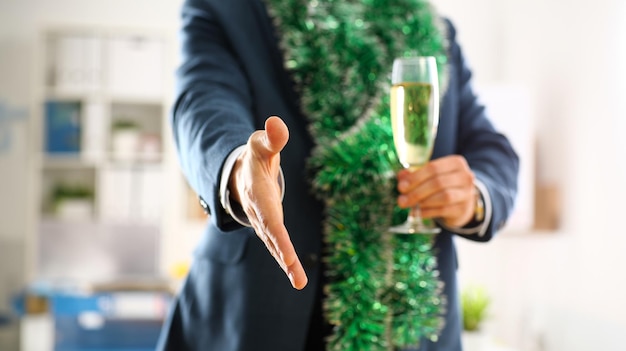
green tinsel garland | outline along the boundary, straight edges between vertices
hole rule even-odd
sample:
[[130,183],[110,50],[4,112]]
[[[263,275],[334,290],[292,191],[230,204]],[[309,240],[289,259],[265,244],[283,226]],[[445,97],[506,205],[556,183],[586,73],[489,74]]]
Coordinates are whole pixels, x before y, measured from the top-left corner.
[[[290,72],[301,101],[301,106],[310,123],[310,131],[317,145],[308,163],[314,173],[313,188],[326,205],[325,231],[327,278],[325,310],[326,319],[336,327],[328,342],[328,350],[345,351],[390,350],[418,344],[422,338],[436,339],[441,328],[445,301],[441,298],[442,284],[438,279],[435,256],[432,250],[432,235],[392,235],[386,232],[390,226],[403,220],[407,213],[396,207],[395,174],[399,167],[393,144],[389,113],[389,75],[394,57],[413,55],[436,56],[440,68],[446,66],[446,48],[441,21],[426,0],[265,0],[280,37],[286,67]],[[445,89],[446,71],[441,69],[440,84]]]

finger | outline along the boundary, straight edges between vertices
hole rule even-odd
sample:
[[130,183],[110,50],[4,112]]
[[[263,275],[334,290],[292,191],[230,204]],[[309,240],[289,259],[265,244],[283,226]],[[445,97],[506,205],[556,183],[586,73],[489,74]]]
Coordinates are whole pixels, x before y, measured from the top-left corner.
[[[293,287],[299,290],[303,289],[308,284],[308,279],[301,263],[289,238],[286,229],[283,225],[282,230],[274,230],[264,227],[262,223],[256,222],[252,224],[259,237],[264,243],[266,247],[289,279]],[[277,248],[279,244],[283,249]]]
[[445,201],[439,205],[445,205],[448,200],[452,203],[462,201],[466,196],[469,197],[474,193],[474,178],[473,173],[454,172],[440,175],[431,178],[413,188],[409,189],[398,198],[398,205],[402,207],[409,207],[419,204],[436,195],[436,200]]
[[424,208],[420,207],[421,216],[424,218],[441,218],[447,226],[461,227],[470,221],[472,214],[472,204],[467,202],[463,202],[447,206]]
[[417,170],[406,169],[402,170],[398,173],[398,190],[401,192],[406,192],[429,179],[442,174],[460,171],[464,171],[471,173],[470,169],[465,158],[459,155],[451,155],[434,160],[430,162],[423,167]]
[[467,189],[457,188],[448,188],[434,194],[418,202],[420,208],[432,208],[448,206],[460,203],[467,202],[475,197],[475,192],[474,188]]
[[276,117],[271,117],[266,120],[265,126],[265,130],[260,130],[253,133],[250,138],[249,142],[254,153],[258,156],[264,158],[271,158],[280,152],[287,143],[289,136],[288,128],[280,118]]
[[287,275],[293,287],[299,290],[306,286],[308,279],[289,236],[288,232],[283,224],[273,229],[269,224],[267,232],[268,241],[270,242],[275,249],[276,253],[277,261],[282,262],[281,266]]
[[295,250],[283,221],[282,208],[279,199],[273,198],[276,196],[263,196],[258,199],[255,206],[256,216],[260,222],[261,231],[265,233],[269,241],[275,249],[276,253],[276,259],[287,274],[294,288],[301,289],[306,285],[307,278]]
[[[272,214],[273,209],[271,207],[262,209],[256,206],[252,202],[248,209],[245,210],[251,224],[257,235],[264,243],[267,248],[278,263],[285,272],[287,266],[284,261],[283,255],[279,251],[274,239],[275,235],[270,227],[269,223],[276,221],[282,221],[282,216],[279,214]],[[277,210],[281,211],[280,205]],[[261,197],[265,199],[265,196]],[[259,205],[263,207],[263,204]]]
[[282,259],[275,246],[268,236],[266,232],[265,234],[262,229],[256,229],[255,227],[255,233],[256,231],[258,237],[262,240],[265,245],[267,249],[278,264],[285,273],[287,273],[287,267]]
[[300,290],[304,288],[308,284],[308,279],[301,263],[298,259],[292,265],[288,266],[288,276],[294,288]]
[[281,268],[286,272],[286,265],[283,260],[276,247],[276,246],[270,237],[269,232],[263,225],[263,223],[258,220],[261,217],[255,216],[253,221],[250,222],[257,235],[263,242],[270,253],[274,258]]
[[265,124],[266,136],[266,142],[268,150],[277,153],[283,149],[287,142],[289,138],[289,132],[287,127],[285,123],[279,117],[273,116],[266,120]]

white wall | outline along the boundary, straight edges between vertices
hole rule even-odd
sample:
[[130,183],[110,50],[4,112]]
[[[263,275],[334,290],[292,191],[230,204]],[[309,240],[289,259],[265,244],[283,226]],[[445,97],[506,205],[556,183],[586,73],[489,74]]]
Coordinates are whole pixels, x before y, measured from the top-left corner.
[[624,350],[622,336],[626,331],[626,305],[623,292],[626,288],[626,275],[620,271],[626,264],[626,233],[621,227],[626,190],[624,157],[626,153],[626,130],[624,98],[626,79],[626,2],[606,0],[592,2],[523,0],[485,0],[479,1],[437,0],[438,7],[458,24],[460,39],[476,73],[477,84],[507,83],[523,85],[531,89],[535,100],[537,133],[540,145],[539,181],[558,182],[563,196],[563,222],[558,233],[504,233],[489,245],[478,245],[458,240],[462,283],[479,282],[488,286],[494,297],[490,330],[500,339],[526,350],[576,351],[581,350]]

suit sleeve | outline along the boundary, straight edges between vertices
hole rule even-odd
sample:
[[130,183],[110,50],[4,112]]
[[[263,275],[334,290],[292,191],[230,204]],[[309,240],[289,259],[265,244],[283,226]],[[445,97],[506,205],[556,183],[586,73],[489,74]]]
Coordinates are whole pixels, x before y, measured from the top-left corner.
[[220,203],[219,188],[222,168],[227,157],[237,147],[246,143],[254,128],[251,110],[251,95],[248,81],[217,18],[207,2],[200,0],[186,0],[182,8],[182,26],[181,39],[182,61],[176,76],[176,98],[171,117],[172,129],[182,169],[190,185],[208,206],[211,218],[221,230],[229,230],[241,227],[223,209]]
[[458,154],[464,156],[477,179],[481,181],[487,189],[492,202],[492,215],[486,231],[482,237],[476,234],[463,236],[476,241],[488,241],[504,226],[513,208],[517,190],[517,178],[519,166],[519,160],[510,143],[505,136],[497,132],[485,114],[485,109],[479,102],[471,85],[471,72],[465,61],[460,47],[456,41],[456,33],[452,24],[448,22],[451,64],[456,68],[452,74],[458,74],[459,120],[457,136]]

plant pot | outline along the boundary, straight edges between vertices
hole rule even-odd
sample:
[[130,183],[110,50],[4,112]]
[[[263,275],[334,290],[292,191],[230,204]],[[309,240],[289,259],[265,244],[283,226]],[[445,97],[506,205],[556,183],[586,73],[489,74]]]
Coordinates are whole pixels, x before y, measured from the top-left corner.
[[489,346],[489,341],[488,334],[480,331],[463,331],[462,336],[463,351],[487,351]]
[[161,157],[161,138],[157,135],[152,135],[148,134],[141,137],[141,138],[138,152],[142,161],[156,162],[160,161]]
[[55,213],[59,219],[68,220],[83,220],[91,218],[93,215],[93,205],[91,200],[85,199],[64,199],[59,201],[57,205]]
[[134,129],[126,129],[122,130],[117,130],[112,133],[112,156],[114,160],[121,161],[131,161],[135,159],[140,145],[140,134],[138,130]]

